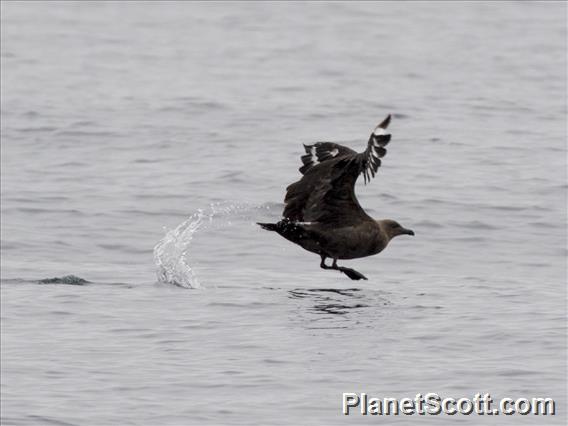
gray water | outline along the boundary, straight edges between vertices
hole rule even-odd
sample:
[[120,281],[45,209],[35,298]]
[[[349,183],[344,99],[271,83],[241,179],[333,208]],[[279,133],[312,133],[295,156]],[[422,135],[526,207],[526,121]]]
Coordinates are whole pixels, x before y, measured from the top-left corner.
[[[266,425],[399,424],[566,424],[566,3],[508,3],[60,3],[2,2],[1,87],[2,271],[2,425]],[[362,151],[373,127],[390,112],[393,138],[379,174],[368,186],[356,185],[360,202],[374,218],[393,218],[417,232],[415,238],[399,237],[379,256],[343,262],[370,277],[364,283],[318,267],[320,258],[253,224],[280,218],[285,187],[298,178],[302,143],[333,139]],[[549,397],[557,399],[556,417],[425,416],[376,418],[341,414],[341,393],[362,391],[377,397],[409,397],[430,392],[457,398],[488,392],[495,398]]]

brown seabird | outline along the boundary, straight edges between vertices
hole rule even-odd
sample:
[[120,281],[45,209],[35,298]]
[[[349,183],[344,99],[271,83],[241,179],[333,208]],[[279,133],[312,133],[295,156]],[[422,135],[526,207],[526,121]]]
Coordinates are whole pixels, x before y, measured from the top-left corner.
[[[399,235],[414,235],[413,231],[405,228],[393,220],[374,220],[361,207],[355,195],[354,188],[357,178],[363,173],[365,185],[376,173],[386,152],[385,148],[392,136],[385,131],[391,120],[390,115],[378,125],[370,136],[366,150],[360,153],[339,144],[330,142],[318,142],[312,145],[304,145],[306,154],[301,157],[303,165],[299,170],[303,175],[301,179],[287,187],[283,217],[278,223],[257,223],[264,229],[276,232],[285,238],[309,251],[320,255],[321,259],[320,268],[338,270],[354,280],[367,279],[364,275],[353,269],[336,265],[338,259],[351,259],[369,256],[379,253],[385,248],[391,239]],[[334,260],[331,266],[326,265],[325,261],[328,257]]]

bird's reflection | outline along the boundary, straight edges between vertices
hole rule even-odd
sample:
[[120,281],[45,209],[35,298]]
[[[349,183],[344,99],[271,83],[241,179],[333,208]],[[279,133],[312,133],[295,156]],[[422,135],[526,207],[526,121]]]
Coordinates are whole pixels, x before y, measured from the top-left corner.
[[311,301],[313,312],[320,313],[338,315],[344,315],[354,309],[360,309],[369,307],[370,306],[360,301],[365,297],[360,293],[361,289],[354,288],[346,289],[341,289],[326,288],[322,289],[295,289],[289,291],[289,297],[295,299],[307,299]]
[[289,298],[298,301],[298,310],[293,320],[302,322],[307,329],[345,329],[362,326],[366,327],[376,323],[378,319],[384,315],[385,309],[392,303],[385,298],[385,292],[355,288],[296,288],[287,292]]

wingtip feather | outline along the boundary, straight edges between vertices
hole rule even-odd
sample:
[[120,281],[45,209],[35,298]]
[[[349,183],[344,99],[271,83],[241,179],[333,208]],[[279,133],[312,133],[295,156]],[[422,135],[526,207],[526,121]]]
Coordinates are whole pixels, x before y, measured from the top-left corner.
[[376,127],[379,128],[386,129],[390,123],[391,119],[391,114],[387,114],[389,115]]

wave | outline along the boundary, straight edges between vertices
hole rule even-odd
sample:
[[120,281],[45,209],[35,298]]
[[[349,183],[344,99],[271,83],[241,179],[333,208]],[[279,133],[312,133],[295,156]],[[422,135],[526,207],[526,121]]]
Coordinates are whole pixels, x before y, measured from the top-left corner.
[[37,282],[40,284],[57,284],[78,285],[83,285],[91,283],[83,278],[78,277],[74,275],[64,275],[66,276],[50,278],[42,279]]
[[0,282],[3,285],[7,284],[12,285],[25,285],[29,284],[34,285],[69,285],[73,286],[100,285],[109,285],[114,287],[118,286],[124,288],[134,288],[133,284],[122,282],[116,282],[112,281],[108,282],[94,281],[90,281],[72,274],[64,275],[65,276],[40,279],[26,278],[1,278]]

